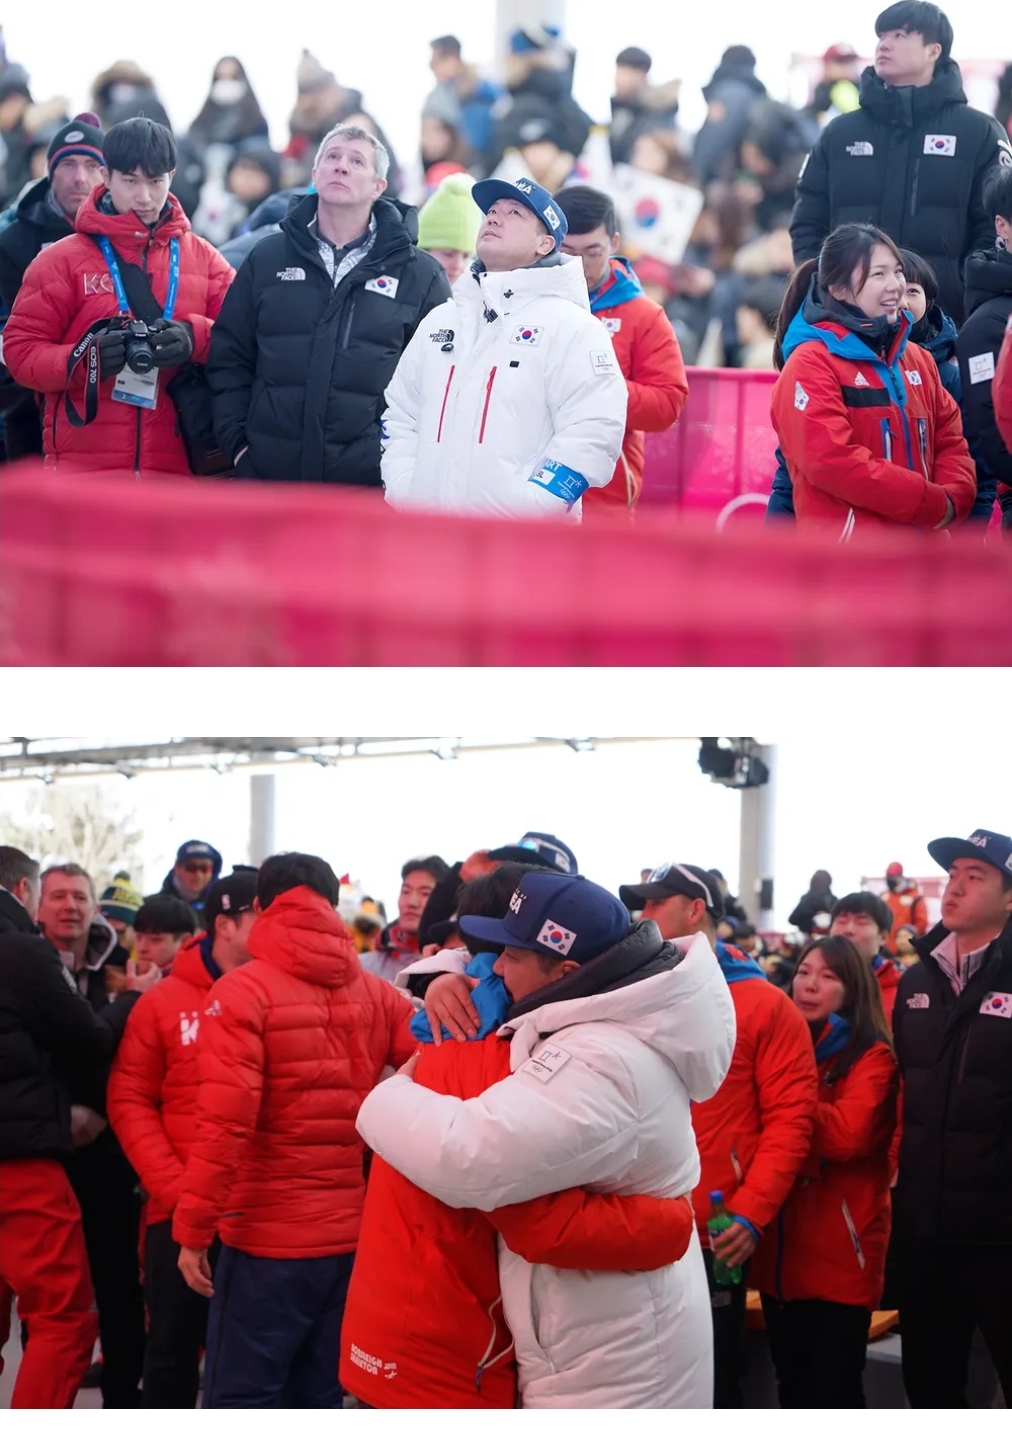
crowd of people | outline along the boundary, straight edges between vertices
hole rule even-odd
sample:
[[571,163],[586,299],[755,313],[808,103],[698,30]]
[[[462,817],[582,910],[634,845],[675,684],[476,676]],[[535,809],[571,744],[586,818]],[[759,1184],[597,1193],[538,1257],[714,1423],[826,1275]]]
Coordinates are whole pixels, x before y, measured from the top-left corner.
[[911,1407],[965,1407],[971,1336],[983,1334],[1007,1403],[1012,1403],[1012,1311],[1006,1289],[1012,1204],[1012,837],[983,829],[927,845],[947,879],[934,928],[918,885],[890,864],[883,898],[865,888],[838,895],[822,869],[790,917],[798,936],[764,940],[717,868],[667,861],[612,891],[581,876],[576,852],[558,836],[534,831],[452,863],[432,854],[404,862],[395,919],[314,854],[284,853],[230,869],[206,840],[187,840],[158,892],[144,898],[120,870],[98,898],[90,870],[0,847],[0,1353],[16,1316],[24,1346],[11,1403],[20,1408],[68,1408],[91,1373],[108,1408],[289,1408],[742,1407],[747,1288],[759,1290],[782,1407],[863,1408],[865,1351],[874,1310],[899,1310],[904,1384]]
[[1012,457],[1003,432],[999,352],[1012,305],[1012,152],[1003,80],[996,118],[968,106],[947,16],[928,0],[896,0],[877,18],[874,63],[864,68],[852,46],[833,45],[809,105],[802,111],[770,98],[746,46],[729,46],[705,91],[707,119],[691,139],[679,126],[678,83],[653,84],[651,55],[633,46],[617,54],[610,123],[597,126],[572,97],[576,52],[557,29],[532,25],[513,34],[501,82],[481,75],[451,34],[434,39],[416,157],[401,167],[362,97],[304,51],[286,150],[272,151],[265,119],[239,58],[218,61],[204,107],[184,135],[173,136],[151,76],[123,61],[95,79],[92,111],[43,125],[18,65],[0,71],[8,207],[0,217],[0,295],[9,312],[3,334],[5,455],[92,469],[382,487],[392,507],[576,519],[633,514],[643,485],[645,435],[676,423],[690,394],[686,363],[775,369],[769,520],[825,530],[837,541],[880,526],[986,531],[998,499],[1012,527]]

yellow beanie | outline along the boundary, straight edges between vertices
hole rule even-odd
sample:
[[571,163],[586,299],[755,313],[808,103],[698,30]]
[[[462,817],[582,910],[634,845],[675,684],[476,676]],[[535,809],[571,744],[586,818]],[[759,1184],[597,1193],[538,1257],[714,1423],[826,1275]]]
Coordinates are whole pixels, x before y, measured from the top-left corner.
[[425,250],[443,249],[473,254],[482,215],[472,196],[473,178],[466,174],[451,174],[444,179],[420,212],[418,247]]

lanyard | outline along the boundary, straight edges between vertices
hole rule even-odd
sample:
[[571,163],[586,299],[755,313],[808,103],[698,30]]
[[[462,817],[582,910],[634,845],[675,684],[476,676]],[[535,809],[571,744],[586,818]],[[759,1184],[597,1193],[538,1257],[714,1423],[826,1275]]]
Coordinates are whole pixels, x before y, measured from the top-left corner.
[[[107,236],[102,235],[98,241],[113,281],[121,315],[130,317],[130,309],[115,252]],[[162,319],[168,322],[172,320],[177,299],[179,276],[179,238],[172,238],[170,242],[170,273],[167,297]]]

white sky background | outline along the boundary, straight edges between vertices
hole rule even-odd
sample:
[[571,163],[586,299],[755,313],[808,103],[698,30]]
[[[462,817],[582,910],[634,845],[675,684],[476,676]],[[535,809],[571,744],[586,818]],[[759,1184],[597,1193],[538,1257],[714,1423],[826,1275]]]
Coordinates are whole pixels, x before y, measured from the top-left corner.
[[[92,78],[118,58],[132,58],[153,74],[174,126],[184,132],[204,101],[217,58],[235,52],[245,65],[280,149],[287,140],[287,119],[296,97],[295,70],[303,45],[344,83],[363,91],[366,106],[386,130],[402,164],[414,154],[421,105],[431,85],[428,43],[435,35],[452,31],[462,40],[466,57],[488,68],[493,62],[495,5],[489,0],[388,0],[381,4],[304,0],[286,8],[251,0],[174,0],[170,6],[149,3],[96,12],[69,0],[23,0],[3,16],[8,57],[28,67],[37,99],[63,93],[75,109],[88,106]],[[625,45],[638,44],[654,55],[653,79],[682,78],[682,124],[691,131],[699,127],[705,110],[700,94],[727,44],[749,43],[758,57],[757,71],[775,97],[788,98],[790,55],[820,54],[832,43],[846,41],[867,52],[874,44],[873,22],[886,0],[853,0],[845,7],[824,7],[807,0],[780,0],[774,5],[760,5],[751,0],[722,0],[714,9],[660,6],[656,0],[621,0],[621,4],[568,0],[565,31],[578,50],[575,96],[595,119],[606,120],[615,56]],[[1012,60],[1012,26],[1000,20],[1004,7],[989,0],[951,0],[947,8],[956,30],[955,58],[992,59],[1004,40]]]
[[[606,747],[579,756],[568,749],[469,753],[450,763],[428,756],[350,760],[336,769],[298,767],[277,774],[276,845],[320,854],[394,908],[402,861],[421,852],[440,852],[449,862],[534,829],[557,834],[574,848],[584,874],[610,887],[637,879],[640,868],[675,858],[721,868],[736,888],[740,796],[708,781],[697,768],[698,743],[688,741]],[[930,837],[966,834],[978,826],[1012,830],[1012,767],[995,757],[975,771],[972,753],[961,757],[935,735],[908,726],[884,732],[880,723],[863,732],[796,734],[778,744],[776,926],[781,927],[816,866],[830,869],[838,893],[856,888],[862,875],[881,875],[889,861],[899,858],[912,875],[936,872],[924,848]],[[155,891],[184,838],[207,838],[225,854],[226,866],[247,859],[250,778],[245,772],[148,775],[108,781],[124,812],[144,832],[145,892]],[[17,813],[37,781],[0,785],[0,810]],[[813,723],[823,703],[812,704]]]

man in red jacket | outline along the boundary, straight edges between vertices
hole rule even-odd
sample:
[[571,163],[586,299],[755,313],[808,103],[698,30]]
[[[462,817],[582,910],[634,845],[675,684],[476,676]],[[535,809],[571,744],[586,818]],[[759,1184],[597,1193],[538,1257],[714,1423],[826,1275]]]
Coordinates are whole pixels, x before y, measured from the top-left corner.
[[[413,1005],[384,981],[362,970],[351,934],[336,912],[341,886],[329,863],[311,855],[292,853],[270,857],[257,873],[257,916],[246,942],[251,961],[221,978],[204,1010],[199,1038],[197,1127],[172,1223],[182,1273],[190,1287],[210,1299],[203,1405],[209,1408],[341,1408],[342,1392],[337,1376],[342,1317],[364,1203],[363,1143],[354,1126],[362,1103],[389,1065],[400,1067],[417,1049],[409,1028]],[[212,1287],[208,1251],[217,1233],[222,1243]]]
[[[997,427],[1007,448],[1012,452],[1012,318],[1009,318],[997,366],[992,382],[993,402]],[[1002,519],[1003,530],[1007,533],[1012,530],[1012,487],[999,485],[999,499],[1003,514]]]
[[[210,244],[193,233],[178,200],[168,191],[176,165],[176,147],[170,131],[151,120],[138,117],[113,126],[105,136],[103,182],[78,209],[75,234],[46,248],[29,266],[4,332],[4,361],[18,384],[43,394],[44,449],[48,465],[64,462],[79,469],[128,470],[139,476],[155,472],[190,475],[190,468],[167,383],[187,362],[206,363],[212,326],[234,274],[230,266]],[[127,296],[127,286],[142,288],[149,285],[151,310],[162,311],[147,331],[127,332],[126,323],[138,317]]]
[[[188,1287],[177,1265],[179,1248],[172,1239],[172,1217],[197,1127],[198,1037],[204,1010],[221,975],[249,961],[245,943],[255,917],[256,873],[240,871],[215,883],[203,908],[209,931],[190,936],[171,961],[171,971],[139,1005],[140,1021],[131,1020],[117,1055],[106,1094],[109,1119],[147,1195],[144,1243],[144,1285],[149,1322],[144,1364],[142,1405],[143,1409],[195,1408],[198,1390],[199,1356],[207,1335],[208,1300]],[[160,909],[154,905],[177,904],[193,920],[192,910],[166,895],[156,895],[138,913],[149,923]],[[151,929],[148,938],[174,936]]]
[[663,309],[645,294],[628,260],[616,256],[620,240],[613,201],[605,194],[583,185],[563,188],[552,200],[568,219],[568,230],[561,252],[582,258],[590,299],[591,312],[611,334],[613,346],[628,389],[627,428],[619,461],[611,483],[584,493],[583,508],[585,517],[633,512],[640,495],[645,458],[644,432],[663,432],[676,422],[688,399],[688,382],[677,337]]
[[[714,1408],[743,1408],[740,1374],[744,1332],[748,1262],[761,1235],[780,1210],[809,1151],[818,1097],[816,1068],[810,1033],[802,1015],[781,990],[768,983],[759,965],[738,950],[718,941],[715,929],[723,914],[723,900],[715,879],[698,865],[670,863],[655,869],[647,882],[619,889],[623,903],[657,923],[665,939],[704,933],[711,943],[729,985],[737,1020],[735,1049],[729,1071],[717,1095],[692,1107],[692,1117],[701,1163],[701,1178],[693,1197],[703,1247],[708,1245],[709,1192],[721,1191],[734,1225],[720,1234],[704,1254],[710,1285],[714,1332]],[[714,1250],[726,1264],[743,1268],[739,1285],[717,1285],[713,1277]]]
[[877,980],[887,1023],[891,1027],[897,988],[903,971],[889,954],[886,946],[893,924],[893,914],[883,899],[866,890],[845,895],[836,902],[831,912],[830,934],[846,937],[870,965]]

